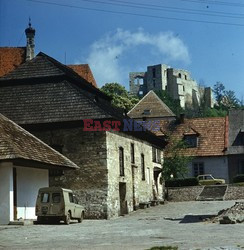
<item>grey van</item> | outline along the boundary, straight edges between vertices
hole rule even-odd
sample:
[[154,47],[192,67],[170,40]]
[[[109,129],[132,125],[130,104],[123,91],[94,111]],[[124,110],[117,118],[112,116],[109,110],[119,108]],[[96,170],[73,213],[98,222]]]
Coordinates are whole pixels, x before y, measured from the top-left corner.
[[65,224],[69,224],[71,219],[76,219],[80,224],[84,217],[84,207],[79,204],[77,199],[74,195],[72,190],[62,188],[58,187],[47,187],[39,189],[36,205],[36,210],[37,222],[41,222],[49,220],[54,220],[57,222],[63,220]]

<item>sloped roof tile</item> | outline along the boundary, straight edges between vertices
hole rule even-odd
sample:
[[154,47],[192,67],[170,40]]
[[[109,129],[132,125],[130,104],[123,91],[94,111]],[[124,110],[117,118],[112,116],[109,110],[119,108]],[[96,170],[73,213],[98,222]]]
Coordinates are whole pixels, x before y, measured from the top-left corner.
[[79,167],[67,158],[53,149],[43,142],[10,120],[1,114],[0,115],[0,160],[9,160],[20,159],[37,162],[60,167],[77,169]]

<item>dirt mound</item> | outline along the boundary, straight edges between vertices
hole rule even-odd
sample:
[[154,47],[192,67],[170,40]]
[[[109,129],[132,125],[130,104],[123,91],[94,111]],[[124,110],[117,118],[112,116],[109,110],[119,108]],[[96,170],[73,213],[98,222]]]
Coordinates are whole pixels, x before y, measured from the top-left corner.
[[244,221],[244,202],[236,202],[233,206],[227,209],[222,209],[224,210],[219,211],[218,215],[212,218],[211,221],[214,222],[218,222],[221,224],[228,224],[243,223]]

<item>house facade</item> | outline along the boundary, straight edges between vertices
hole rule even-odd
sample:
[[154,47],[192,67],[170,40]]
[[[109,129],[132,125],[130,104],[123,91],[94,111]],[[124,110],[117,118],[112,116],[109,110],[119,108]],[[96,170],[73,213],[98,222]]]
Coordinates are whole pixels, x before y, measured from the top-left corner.
[[78,167],[64,156],[60,154],[16,124],[0,114],[0,201],[0,224],[7,224],[11,221],[19,219],[36,219],[35,210],[36,200],[39,188],[49,186],[49,171],[54,170],[63,171],[69,169],[77,169]]
[[244,112],[243,108],[238,110],[230,110],[229,113],[229,121],[228,125],[229,129],[228,143],[228,147],[227,151],[228,155],[229,175],[231,181],[237,175],[244,174]]
[[[64,174],[58,171],[50,171],[50,185],[73,189],[85,207],[85,218],[111,218],[136,210],[140,203],[162,198],[162,186],[159,182],[160,178],[162,151],[165,145],[165,141],[158,138],[149,131],[124,131],[124,120],[130,118],[111,106],[109,98],[73,70],[43,53],[39,53],[36,57],[22,64],[15,70],[0,78],[0,112],[16,122],[78,165],[80,169]],[[100,126],[105,123],[121,125],[114,128],[110,129]],[[96,126],[89,130],[85,124],[87,119]],[[155,151],[158,156],[155,161]]]

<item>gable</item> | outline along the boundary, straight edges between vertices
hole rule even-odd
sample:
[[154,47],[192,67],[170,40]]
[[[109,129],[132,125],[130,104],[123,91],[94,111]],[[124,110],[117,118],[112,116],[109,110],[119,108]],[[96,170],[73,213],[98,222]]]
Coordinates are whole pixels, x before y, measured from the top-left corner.
[[128,115],[132,118],[145,118],[143,117],[150,118],[158,118],[171,117],[175,117],[175,115],[165,103],[152,91],[150,91],[147,95],[142,98],[128,113]]

